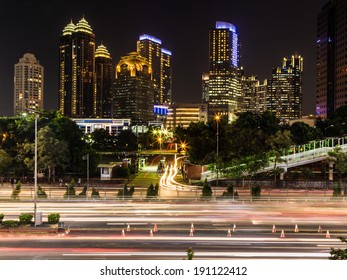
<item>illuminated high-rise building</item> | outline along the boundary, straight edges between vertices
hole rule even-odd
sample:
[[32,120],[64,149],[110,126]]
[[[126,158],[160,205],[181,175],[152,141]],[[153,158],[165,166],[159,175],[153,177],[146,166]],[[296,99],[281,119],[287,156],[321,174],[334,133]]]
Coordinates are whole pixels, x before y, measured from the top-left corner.
[[172,100],[172,78],[171,59],[172,55],[171,51],[163,48],[161,40],[147,34],[142,34],[137,42],[137,52],[143,57],[147,59],[152,70],[152,75],[154,87],[154,103],[157,105],[166,104],[170,104]]
[[274,68],[272,73],[267,104],[267,109],[275,114],[277,118],[290,120],[293,119],[300,119],[302,116],[302,97],[303,75],[303,59],[300,55],[296,54],[289,58],[284,58],[283,61],[282,67]]
[[90,25],[83,17],[76,25],[71,21],[64,29],[60,39],[59,66],[60,66],[59,77],[59,109],[65,116],[77,118],[87,118],[96,116],[95,65],[95,36]]
[[228,121],[232,121],[237,110],[241,94],[241,72],[239,64],[239,43],[237,31],[235,26],[226,22],[217,21],[215,27],[209,31],[209,70],[208,99],[210,115],[220,114],[228,119]]
[[347,0],[330,0],[322,9],[318,16],[317,23],[317,45],[316,49],[317,53],[316,72],[316,116],[325,119],[330,117],[336,109],[347,104],[347,38],[346,34],[347,26]]
[[208,102],[209,98],[208,94],[209,86],[209,74],[207,73],[203,73],[202,76],[202,102],[204,103]]
[[241,99],[239,105],[238,112],[250,112],[258,114],[262,113],[266,111],[267,83],[267,79],[261,84],[259,80],[256,76],[242,76],[241,83]]
[[197,122],[201,122],[206,124],[208,120],[208,105],[205,103],[181,103],[173,102],[168,109],[168,113],[166,127],[173,130],[178,127],[188,128],[191,123]]
[[19,61],[14,67],[14,115],[16,115],[23,111],[27,108],[35,110],[43,109],[43,101],[44,79],[44,67],[40,65],[34,54],[26,53]]
[[111,118],[113,115],[112,102],[113,96],[112,98],[113,76],[113,68],[112,59],[106,47],[102,44],[98,46],[95,52],[95,64],[96,86],[96,117],[101,118]]
[[125,56],[122,57],[116,67],[116,74],[114,82],[114,117],[121,119],[131,119],[131,123],[137,125],[148,125],[149,122],[154,120],[154,113],[153,111],[154,105],[152,71],[148,60],[136,52],[132,52]]

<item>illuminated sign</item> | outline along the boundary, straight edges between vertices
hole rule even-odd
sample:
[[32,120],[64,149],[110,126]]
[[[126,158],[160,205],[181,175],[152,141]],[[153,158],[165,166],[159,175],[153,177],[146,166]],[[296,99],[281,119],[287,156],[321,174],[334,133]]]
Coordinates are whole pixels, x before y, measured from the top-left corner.
[[168,106],[158,105],[154,105],[154,107],[153,111],[155,114],[162,115],[167,115],[168,113]]

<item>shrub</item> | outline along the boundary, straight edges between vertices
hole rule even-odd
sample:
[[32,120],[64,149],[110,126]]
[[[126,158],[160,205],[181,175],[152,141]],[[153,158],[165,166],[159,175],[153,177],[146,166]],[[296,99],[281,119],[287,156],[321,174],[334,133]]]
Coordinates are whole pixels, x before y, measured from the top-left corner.
[[98,190],[93,187],[92,190],[91,196],[94,198],[96,198],[100,197],[99,192]]
[[20,180],[19,180],[16,185],[16,189],[15,187],[16,190],[21,190],[21,188],[22,184]]
[[64,197],[75,196],[76,193],[75,188],[75,182],[73,178],[70,183],[71,184],[67,184],[66,187],[66,191],[64,195]]
[[52,213],[48,215],[48,223],[51,224],[55,224],[59,223],[60,219],[60,214],[58,213]]
[[147,191],[146,197],[149,198],[156,198],[158,195],[159,186],[157,182],[155,186],[154,187],[152,183],[151,183],[147,190]]
[[202,190],[202,197],[205,198],[211,198],[212,196],[212,189],[209,185],[207,181],[207,179],[205,179]]
[[261,186],[259,185],[255,186],[252,186],[251,189],[251,196],[254,197],[260,197],[261,195]]
[[18,221],[14,220],[6,220],[2,222],[3,227],[8,228],[13,227],[17,227],[19,226]]
[[340,197],[342,194],[342,190],[340,182],[339,182],[333,186],[333,197]]
[[79,194],[79,196],[86,196],[87,194],[87,186],[84,186],[82,190]]
[[1,224],[4,217],[4,214],[0,214],[0,222]]
[[44,189],[43,190],[41,186],[38,186],[37,195],[38,197],[43,198],[47,198],[47,195]]
[[19,223],[22,224],[26,225],[31,223],[32,219],[33,219],[33,215],[28,213],[24,213],[20,215],[19,218]]
[[123,188],[124,189],[119,190],[117,194],[118,197],[123,197],[123,193],[124,195],[124,197],[132,197],[134,192],[135,192],[135,190],[134,186],[131,186],[129,190],[126,184]]
[[12,191],[11,198],[14,199],[19,199],[19,193],[21,192],[20,188],[19,190],[15,189]]

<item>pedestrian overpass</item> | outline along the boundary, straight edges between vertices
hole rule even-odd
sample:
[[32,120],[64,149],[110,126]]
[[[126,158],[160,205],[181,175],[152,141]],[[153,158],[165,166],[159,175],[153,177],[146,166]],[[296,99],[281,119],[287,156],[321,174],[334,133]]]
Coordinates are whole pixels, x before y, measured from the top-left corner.
[[[283,169],[285,173],[289,168],[301,166],[316,162],[324,161],[328,156],[328,152],[333,150],[336,147],[340,147],[342,151],[347,152],[347,135],[346,137],[334,138],[327,138],[322,140],[316,141],[312,141],[306,144],[293,146],[287,150],[283,152],[283,156],[281,156],[281,163],[277,162],[276,166]],[[217,172],[213,171],[207,171],[202,173],[201,174],[201,180],[212,180],[217,178]],[[272,159],[266,167],[258,171],[258,173],[270,171],[274,169],[274,159]],[[224,177],[222,172],[219,172],[219,179]],[[332,171],[331,174],[329,172],[329,179],[333,180],[332,179]]]

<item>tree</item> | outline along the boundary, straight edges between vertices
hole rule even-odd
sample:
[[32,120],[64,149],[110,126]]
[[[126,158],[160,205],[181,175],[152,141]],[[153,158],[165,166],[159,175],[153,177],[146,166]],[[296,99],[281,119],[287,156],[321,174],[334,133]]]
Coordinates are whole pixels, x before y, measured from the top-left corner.
[[115,170],[115,176],[118,178],[129,178],[130,174],[130,170],[129,167],[125,166],[120,166],[122,167],[117,167]]
[[117,138],[116,149],[118,151],[137,151],[138,146],[137,142],[137,138],[135,134],[130,130],[122,130],[116,138]]
[[274,186],[276,186],[276,179],[277,175],[283,172],[283,169],[278,167],[277,164],[283,162],[282,156],[285,154],[285,150],[289,148],[291,144],[292,144],[290,131],[286,130],[282,131],[280,130],[276,132],[276,134],[268,138],[266,142],[272,150],[269,153],[273,160],[274,164],[273,170],[274,178]]
[[100,152],[102,152],[113,151],[116,143],[116,137],[112,135],[107,131],[104,129],[96,129],[95,131],[90,134],[91,138],[91,147],[96,150]]
[[46,126],[40,129],[38,133],[38,165],[43,167],[43,168],[48,170],[48,179],[50,182],[53,177],[53,183],[55,180],[55,171],[58,166],[64,168],[66,167],[69,161],[69,152],[68,145],[66,141],[57,139],[51,127]]
[[344,188],[342,179],[343,175],[347,173],[347,154],[342,151],[341,147],[337,146],[338,147],[335,147],[333,151],[329,151],[328,154],[328,159],[327,157],[328,162],[333,163],[336,171],[338,173],[340,180],[340,186],[343,190]]
[[305,185],[307,190],[308,181],[313,175],[313,173],[311,169],[312,168],[302,168],[301,171],[302,174],[305,179],[306,183]]
[[12,160],[10,156],[9,156],[5,150],[1,149],[0,150],[0,175],[5,175],[8,171],[11,165]]
[[310,142],[308,141],[316,140],[320,139],[322,137],[322,133],[318,128],[309,126],[309,125],[303,122],[296,122],[291,125],[289,129],[291,133],[291,138],[295,145],[300,145]]
[[231,140],[229,149],[232,149],[233,158],[241,159],[250,156],[262,154],[269,151],[269,146],[267,143],[267,139],[275,134],[279,129],[279,119],[275,117],[272,113],[266,112],[262,114],[257,114],[250,112],[246,112],[238,114],[238,118],[231,124],[230,131],[228,136]]
[[[339,249],[331,248],[330,252],[330,256],[329,259],[332,260],[347,260],[347,249]],[[339,238],[343,243],[347,243],[347,240],[343,237],[339,237]]]
[[[68,170],[73,172],[82,173],[85,171],[85,162],[81,161],[82,156],[87,154],[87,153],[91,154],[91,150],[90,144],[83,140],[84,139],[84,135],[75,122],[71,119],[62,115],[60,111],[51,111],[48,117],[50,121],[49,125],[53,130],[54,133],[57,140],[65,141],[67,143],[68,149],[69,160],[67,166]],[[92,164],[93,157],[90,157],[90,164]],[[92,165],[90,166],[91,174],[93,171]]]

